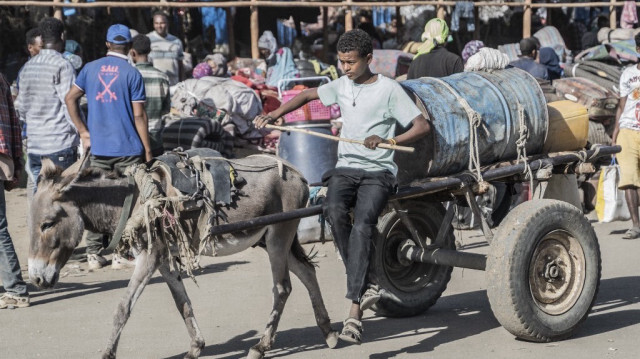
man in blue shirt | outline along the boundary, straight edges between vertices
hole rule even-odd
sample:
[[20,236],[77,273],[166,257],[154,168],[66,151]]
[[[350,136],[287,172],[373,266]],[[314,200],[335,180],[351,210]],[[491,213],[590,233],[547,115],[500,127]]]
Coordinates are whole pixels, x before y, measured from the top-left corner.
[[[151,160],[152,156],[148,130],[148,121],[144,106],[146,100],[144,82],[140,72],[128,63],[127,55],[131,47],[131,35],[128,27],[116,23],[108,29],[106,46],[109,50],[107,56],[85,65],[65,99],[71,118],[79,133],[85,150],[91,147],[91,166],[109,170],[123,171],[129,165]],[[100,268],[106,264],[106,260],[98,254],[107,237],[90,232],[87,238],[87,253],[90,270]],[[88,120],[86,125],[81,119],[77,101],[86,92],[88,107]],[[117,268],[120,259],[114,256],[113,265]]]
[[533,76],[540,79],[549,80],[549,76],[547,68],[543,65],[535,61],[538,54],[538,42],[533,38],[525,38],[520,41],[520,47],[521,55],[519,59],[510,63],[511,66],[519,68],[529,73]]

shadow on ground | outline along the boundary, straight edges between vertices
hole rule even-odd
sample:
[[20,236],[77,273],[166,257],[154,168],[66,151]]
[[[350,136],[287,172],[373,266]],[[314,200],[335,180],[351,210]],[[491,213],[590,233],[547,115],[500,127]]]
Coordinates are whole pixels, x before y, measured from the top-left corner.
[[[439,346],[448,343],[453,342],[491,330],[500,326],[492,313],[485,290],[446,296],[440,299],[436,305],[425,314],[409,318],[392,318],[372,317],[364,320],[365,333],[363,346],[367,342],[392,341],[397,338],[415,336],[416,344],[411,346],[370,355],[368,359],[382,359],[399,357],[403,354],[429,353]],[[599,293],[592,312],[587,319],[577,330],[574,338],[582,338],[613,331],[640,323],[640,310],[619,310],[626,306],[640,302],[640,298],[637,290],[640,286],[640,277],[622,277],[602,280]],[[268,358],[284,358],[291,354],[327,349],[320,331],[315,325],[303,328],[296,328],[278,332],[277,339],[272,350],[267,353]],[[257,343],[257,331],[249,331],[224,343],[207,345],[201,355],[206,356],[218,355],[223,359],[236,359],[245,358],[250,347]],[[341,342],[334,354],[339,358],[339,349],[345,346]],[[333,322],[333,329],[341,329],[341,323]],[[184,352],[168,358],[183,358]]]
[[[93,282],[89,284],[69,281],[71,277],[65,277],[59,282],[54,289],[41,291],[30,289],[31,305],[35,306],[82,296],[92,294],[113,290],[123,289],[127,287],[129,280],[117,280],[105,282]],[[206,266],[200,271],[196,273],[196,277],[208,274],[222,272],[226,271],[230,266],[248,264],[248,261],[230,261]],[[149,285],[160,283],[164,283],[164,279],[161,276],[157,275],[150,280]]]

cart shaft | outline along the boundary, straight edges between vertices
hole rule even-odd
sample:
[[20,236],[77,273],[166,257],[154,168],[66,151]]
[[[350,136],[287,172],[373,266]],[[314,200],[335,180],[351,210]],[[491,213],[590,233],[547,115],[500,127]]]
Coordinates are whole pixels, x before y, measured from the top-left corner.
[[408,260],[414,262],[428,263],[432,264],[457,267],[479,270],[485,270],[487,259],[486,255],[471,253],[461,252],[454,250],[438,248],[427,249],[423,249],[413,244],[409,241],[401,245],[398,251],[401,260]]

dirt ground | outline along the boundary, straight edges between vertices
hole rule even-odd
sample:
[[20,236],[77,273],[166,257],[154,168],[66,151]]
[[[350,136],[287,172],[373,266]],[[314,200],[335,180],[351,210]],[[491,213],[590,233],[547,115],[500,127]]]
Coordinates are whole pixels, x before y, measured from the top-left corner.
[[[600,290],[593,312],[572,338],[561,342],[538,344],[517,340],[499,325],[492,313],[485,290],[487,284],[483,271],[455,269],[450,283],[442,298],[425,314],[411,318],[391,319],[377,317],[371,312],[365,313],[364,343],[360,346],[339,345],[338,349],[328,349],[315,325],[309,299],[301,283],[294,278],[292,293],[285,309],[273,350],[267,353],[268,358],[306,359],[323,358],[538,358],[640,358],[638,343],[640,335],[640,279],[637,266],[640,253],[640,240],[626,241],[619,238],[631,223],[617,222],[606,224],[593,223],[600,240],[603,270]],[[119,300],[124,294],[131,270],[116,271],[109,268],[88,272],[86,263],[72,262],[63,269],[59,285],[53,290],[45,292],[31,291],[31,308],[0,311],[0,358],[98,358],[111,330],[112,315]],[[244,358],[250,346],[256,343],[267,321],[271,305],[271,278],[265,253],[259,249],[251,249],[234,256],[203,259],[205,270],[197,277],[198,285],[187,279],[186,283],[206,345],[201,357],[225,359]],[[157,274],[139,300],[123,333],[118,352],[120,358],[181,358],[188,348],[189,337],[166,286]],[[325,301],[336,330],[347,313],[344,267],[336,258],[333,244],[315,244],[320,256],[318,274]],[[26,222],[26,197],[24,188],[6,194],[9,226],[26,276],[28,245]],[[456,232],[470,252],[485,253],[489,250],[478,231]],[[309,251],[314,245],[304,245]]]

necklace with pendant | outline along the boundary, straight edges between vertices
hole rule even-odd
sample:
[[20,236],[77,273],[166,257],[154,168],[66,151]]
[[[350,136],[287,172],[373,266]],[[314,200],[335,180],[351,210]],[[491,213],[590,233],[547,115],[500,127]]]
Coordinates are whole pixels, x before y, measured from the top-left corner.
[[353,98],[352,106],[355,107],[356,105],[356,100],[359,95],[361,92],[363,88],[359,88],[361,89],[355,95],[354,89],[354,85],[352,82],[352,100]]

